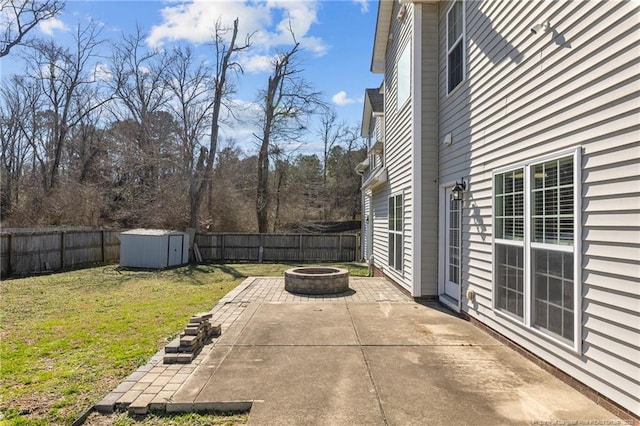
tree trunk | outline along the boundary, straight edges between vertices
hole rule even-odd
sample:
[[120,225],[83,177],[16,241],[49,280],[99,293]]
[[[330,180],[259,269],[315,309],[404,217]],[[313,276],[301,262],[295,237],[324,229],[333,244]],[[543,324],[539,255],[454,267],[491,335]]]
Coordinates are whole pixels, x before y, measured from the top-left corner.
[[258,230],[259,233],[268,233],[268,214],[269,198],[268,187],[269,165],[268,149],[270,144],[270,140],[272,125],[276,107],[275,103],[276,93],[279,87],[282,76],[282,65],[277,63],[275,69],[274,75],[269,77],[265,109],[265,121],[263,127],[263,132],[262,141],[258,156],[257,192],[256,195],[256,211]]
[[0,187],[1,187],[0,200],[0,219],[4,220],[10,215],[12,204],[12,182],[13,176],[5,170],[0,177],[1,182]]
[[203,195],[211,183],[213,176],[213,167],[217,146],[219,130],[219,118],[226,82],[226,73],[230,65],[230,56],[237,50],[235,44],[238,31],[238,19],[234,20],[232,36],[217,73],[215,85],[211,127],[210,144],[203,171],[199,171],[196,167],[196,188],[192,193],[190,207],[190,227],[198,229],[199,212]]
[[281,189],[283,180],[283,175],[282,171],[278,172],[277,167],[276,169],[277,175],[275,197],[275,208],[273,228],[273,233],[276,233],[279,227],[280,200]]
[[256,203],[256,209],[258,229],[258,233],[268,233],[268,207],[269,203],[268,184],[269,165],[268,150],[268,136],[263,142],[258,157],[258,175]]

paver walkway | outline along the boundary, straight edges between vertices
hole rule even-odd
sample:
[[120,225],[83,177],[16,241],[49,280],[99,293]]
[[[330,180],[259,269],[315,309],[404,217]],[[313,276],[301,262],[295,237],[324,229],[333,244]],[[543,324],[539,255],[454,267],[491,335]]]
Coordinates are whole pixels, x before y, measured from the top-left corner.
[[143,414],[152,408],[169,412],[216,410],[225,411],[250,410],[249,423],[261,425],[344,425],[471,424],[475,425],[518,424],[622,424],[626,423],[467,322],[436,304],[417,304],[382,278],[350,278],[351,292],[333,296],[300,296],[285,292],[283,278],[249,278],[222,299],[212,310],[212,323],[222,324],[222,335],[204,348],[191,365],[163,365],[161,351],[95,406],[100,411],[109,412],[115,409],[128,409],[133,413]]

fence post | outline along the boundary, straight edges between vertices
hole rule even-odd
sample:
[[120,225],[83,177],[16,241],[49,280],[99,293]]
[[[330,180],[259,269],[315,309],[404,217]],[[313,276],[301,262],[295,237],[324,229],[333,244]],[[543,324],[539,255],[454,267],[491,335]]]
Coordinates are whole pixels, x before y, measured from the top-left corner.
[[63,230],[61,233],[61,237],[60,242],[61,240],[60,257],[61,264],[60,268],[64,270],[65,262],[65,233]]
[[14,251],[12,245],[13,247],[13,234],[9,234],[8,237],[8,259],[7,276],[11,276],[13,272],[13,262],[14,264],[13,255]]
[[224,263],[225,259],[225,235],[226,234],[223,233],[219,234],[221,239],[221,259]]
[[105,264],[106,262],[106,256],[105,237],[105,231],[103,230],[101,230],[101,243],[102,259],[102,263]]
[[299,257],[298,261],[301,262],[303,261],[303,235],[301,234],[299,234],[300,241],[299,244]]
[[342,250],[343,244],[342,237],[343,237],[341,233],[339,236],[339,247],[338,251],[339,261],[343,261],[343,254]]
[[258,253],[258,261],[259,263],[263,263],[264,259],[264,234],[260,234],[260,245]]

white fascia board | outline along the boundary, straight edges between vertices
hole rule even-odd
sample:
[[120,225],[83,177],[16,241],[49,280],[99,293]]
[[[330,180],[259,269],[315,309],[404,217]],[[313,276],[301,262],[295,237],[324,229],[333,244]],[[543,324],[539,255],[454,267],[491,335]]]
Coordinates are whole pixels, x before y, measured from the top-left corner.
[[373,49],[371,67],[371,71],[374,73],[384,73],[385,69],[385,63],[387,46],[394,2],[387,0],[378,0],[378,11],[377,15]]
[[382,155],[384,152],[384,143],[382,139],[378,138],[377,137],[375,141],[368,151],[368,156],[369,154],[373,154]]
[[371,136],[369,133],[369,129],[372,116],[373,116],[371,103],[368,96],[365,90],[365,97],[364,104],[362,121],[361,130],[361,135],[363,138],[367,138]]
[[356,172],[362,172],[366,171],[369,167],[370,163],[369,158],[366,158],[366,159],[359,163],[355,168]]
[[386,182],[388,177],[386,168],[382,168],[371,174],[373,175],[362,184],[362,190],[374,189],[376,187]]
[[385,65],[384,60],[380,60],[382,61],[373,61],[371,67],[371,72],[379,74],[384,74],[385,70]]

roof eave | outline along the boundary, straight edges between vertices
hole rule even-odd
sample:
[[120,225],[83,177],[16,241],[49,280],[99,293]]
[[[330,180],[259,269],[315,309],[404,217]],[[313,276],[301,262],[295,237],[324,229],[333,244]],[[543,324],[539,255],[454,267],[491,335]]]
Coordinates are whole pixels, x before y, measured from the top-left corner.
[[385,69],[385,59],[389,35],[390,26],[394,2],[386,0],[379,0],[373,49],[371,67],[371,72],[376,73],[384,73]]

